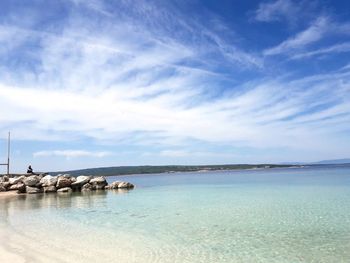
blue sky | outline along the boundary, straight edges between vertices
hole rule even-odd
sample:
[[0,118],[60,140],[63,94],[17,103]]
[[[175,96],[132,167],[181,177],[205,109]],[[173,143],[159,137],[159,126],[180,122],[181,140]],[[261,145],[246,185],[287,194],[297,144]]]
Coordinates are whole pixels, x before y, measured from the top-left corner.
[[6,132],[11,130],[13,141],[12,162],[14,171],[24,171],[29,163],[37,170],[46,171],[117,165],[165,164],[277,163],[287,161],[310,161],[350,157],[350,3],[346,1],[301,1],[287,0],[255,1],[133,0],[84,0],[32,1],[2,0],[0,7],[0,158],[6,160]]

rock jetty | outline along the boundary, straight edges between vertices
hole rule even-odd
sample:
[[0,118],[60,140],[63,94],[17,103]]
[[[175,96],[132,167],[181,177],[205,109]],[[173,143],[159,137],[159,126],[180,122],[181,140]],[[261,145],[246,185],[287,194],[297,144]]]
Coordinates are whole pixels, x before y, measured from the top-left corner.
[[5,175],[0,177],[0,192],[11,191],[17,191],[17,193],[37,194],[38,193],[65,193],[85,191],[123,189],[130,189],[134,188],[134,185],[128,182],[118,181],[109,184],[104,176],[87,176],[83,175],[76,177],[66,174],[61,174],[54,176],[47,174],[41,174],[39,175],[19,175],[11,177]]

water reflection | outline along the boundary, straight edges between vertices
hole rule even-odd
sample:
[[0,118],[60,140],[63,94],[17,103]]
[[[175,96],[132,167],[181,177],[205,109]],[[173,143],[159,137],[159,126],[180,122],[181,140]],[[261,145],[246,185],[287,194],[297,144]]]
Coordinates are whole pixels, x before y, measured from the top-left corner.
[[109,190],[109,192],[115,195],[125,194],[128,193],[134,189],[112,189],[114,190]]
[[102,206],[107,205],[107,196],[114,197],[112,196],[118,195],[125,194],[129,192],[129,190],[123,189],[118,190],[108,190],[110,191],[101,190],[86,192],[60,193],[36,194],[24,194],[22,195],[5,197],[0,199],[0,218],[5,219],[14,214],[19,213],[25,210],[48,209],[85,209],[97,206],[101,207]]

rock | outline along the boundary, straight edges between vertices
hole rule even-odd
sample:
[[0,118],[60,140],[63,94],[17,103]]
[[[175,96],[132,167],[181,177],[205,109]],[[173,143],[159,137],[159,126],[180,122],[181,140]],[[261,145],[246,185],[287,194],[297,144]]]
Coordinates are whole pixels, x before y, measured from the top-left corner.
[[93,190],[101,190],[105,189],[105,186],[107,185],[101,184],[103,185],[99,184],[95,184],[92,186]]
[[120,182],[118,185],[118,189],[129,189],[134,188],[134,185],[128,182]]
[[76,178],[76,182],[72,183],[72,187],[77,188],[79,188],[83,186],[84,184],[89,183],[89,182],[91,178],[90,176],[79,176]]
[[30,175],[32,176],[26,177],[23,179],[23,183],[27,186],[33,187],[34,186],[38,185],[40,183],[40,179],[39,176],[35,175]]
[[61,177],[59,177],[57,181],[56,187],[59,188],[64,188],[69,187],[71,186],[71,182],[69,178]]
[[7,189],[10,190],[17,190],[22,193],[26,191],[26,187],[24,183],[23,182],[19,182],[16,184],[12,185]]
[[44,187],[51,186],[56,186],[58,179],[56,176],[47,175],[43,177],[40,181],[40,182]]
[[26,193],[31,194],[42,193],[43,191],[43,189],[41,188],[26,186]]
[[125,182],[117,181],[112,183],[108,186],[109,187],[104,189],[129,189],[134,188],[134,185],[128,182]]
[[90,180],[91,185],[92,184],[96,183],[101,184],[107,184],[106,180],[104,176],[98,176],[100,177],[95,177]]
[[20,177],[9,178],[9,183],[12,185],[16,184],[20,182],[24,182],[23,181],[25,178],[25,176],[18,176]]
[[90,191],[94,188],[93,187],[90,183],[86,183],[88,184],[85,184],[82,186],[81,191]]
[[96,177],[90,180],[90,184],[91,184],[93,189],[96,190],[100,190],[104,189],[107,184],[107,182],[105,178],[106,177],[101,176],[100,177]]
[[104,189],[107,190],[111,189],[110,185],[106,185]]
[[1,183],[0,184],[0,185],[6,189],[7,189],[11,186],[10,182],[3,182]]
[[5,175],[1,177],[1,182],[8,182],[9,181],[9,177]]
[[57,192],[60,193],[68,193],[72,192],[72,189],[69,187],[63,187],[65,188],[58,189]]
[[0,192],[4,192],[8,190],[2,185],[4,184],[0,183]]
[[[56,186],[54,185],[50,185],[52,186],[45,186],[43,187],[44,193],[49,193],[56,192],[57,190]],[[62,189],[64,189],[63,187]]]
[[77,181],[77,178],[75,177],[70,177],[71,182],[73,183]]
[[[25,193],[26,191],[26,187],[24,183],[20,182],[17,184],[18,191],[17,189],[18,194],[19,193]],[[20,184],[22,185],[19,185]]]
[[116,182],[112,182],[108,187],[108,189],[118,189],[119,182],[120,183],[122,182],[118,181],[114,181]]

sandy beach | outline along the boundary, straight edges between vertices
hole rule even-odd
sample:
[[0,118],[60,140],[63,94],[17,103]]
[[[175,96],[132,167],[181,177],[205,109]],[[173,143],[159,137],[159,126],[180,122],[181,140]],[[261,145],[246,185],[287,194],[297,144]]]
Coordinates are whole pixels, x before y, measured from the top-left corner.
[[0,192],[0,199],[9,198],[21,195],[16,192],[18,191],[7,191],[5,192]]
[[[8,231],[5,226],[0,228],[0,258],[2,262],[6,262],[19,263],[26,262],[25,258],[24,258],[20,256],[10,247],[9,242],[10,240]],[[6,199],[14,198],[15,197],[19,195],[14,191],[10,191],[8,192],[0,192],[0,204]]]
[[[2,261],[5,262],[20,263],[25,262],[25,259],[21,257],[14,253],[12,253],[2,247],[2,245],[0,245],[0,253]],[[1,231],[0,234],[2,234]]]
[[[25,258],[22,257],[17,254],[9,245],[8,233],[6,232],[5,228],[1,228],[0,231],[0,249],[1,261],[4,262],[20,263],[25,262]],[[1,201],[18,196],[18,194],[14,191],[10,191],[6,192],[0,192],[0,208],[1,206]]]

